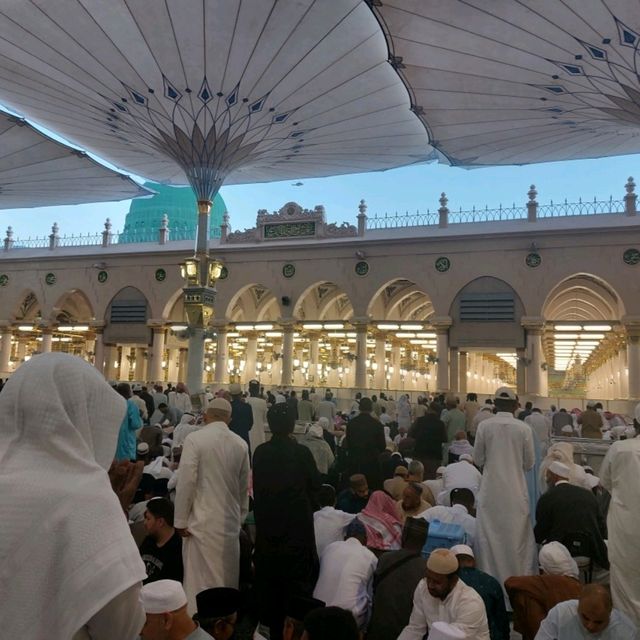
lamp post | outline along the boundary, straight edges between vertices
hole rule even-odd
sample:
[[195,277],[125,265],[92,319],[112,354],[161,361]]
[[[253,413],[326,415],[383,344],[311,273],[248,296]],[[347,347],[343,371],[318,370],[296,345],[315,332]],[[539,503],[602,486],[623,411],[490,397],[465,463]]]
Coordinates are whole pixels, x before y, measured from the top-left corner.
[[222,270],[222,263],[210,257],[208,248],[210,201],[203,200],[198,202],[198,229],[195,256],[186,260],[180,266],[185,285],[183,289],[184,302],[189,328],[189,337],[186,382],[192,396],[199,396],[202,386],[202,379],[204,367],[205,343],[205,330],[213,315],[216,293],[215,284]]

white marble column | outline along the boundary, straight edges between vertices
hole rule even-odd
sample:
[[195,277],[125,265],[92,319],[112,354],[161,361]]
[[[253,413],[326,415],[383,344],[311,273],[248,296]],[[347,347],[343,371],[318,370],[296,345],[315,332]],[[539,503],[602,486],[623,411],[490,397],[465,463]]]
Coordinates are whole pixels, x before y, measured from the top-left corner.
[[142,347],[137,347],[135,350],[135,372],[134,379],[141,382],[145,382],[147,379],[147,360],[144,355],[148,348]]
[[225,324],[215,324],[217,333],[216,344],[216,353],[214,377],[214,382],[217,384],[225,384],[227,372],[228,351],[227,336],[227,328]]
[[401,383],[400,369],[401,367],[401,343],[397,340],[392,340],[391,359],[391,365],[393,368],[389,385],[392,390],[396,392],[400,389]]
[[516,392],[519,397],[525,396],[526,391],[526,366],[524,361],[526,358],[526,349],[522,348],[518,348],[516,351],[517,362],[516,363]]
[[280,321],[283,333],[282,352],[282,365],[280,383],[283,387],[290,387],[292,383],[293,365],[293,343],[294,321],[288,319]]
[[356,330],[356,349],[355,372],[355,387],[358,391],[365,392],[367,389],[367,367],[366,363],[367,357],[367,332],[368,326],[365,321],[351,321]]
[[628,335],[627,340],[627,354],[628,376],[628,398],[631,400],[640,400],[640,335]]
[[101,373],[105,373],[105,349],[103,339],[103,334],[102,329],[95,328],[94,353],[94,367]]
[[52,351],[52,343],[53,333],[52,328],[47,326],[48,327],[42,327],[41,332],[42,339],[40,351],[43,353],[48,353]]
[[179,357],[179,350],[174,348],[168,350],[167,375],[167,381],[175,385],[178,381]]
[[163,377],[162,363],[164,358],[165,344],[165,330],[164,326],[153,326],[152,329],[153,335],[153,339],[151,351],[149,359],[148,374],[149,381],[154,382],[162,381]]
[[11,372],[10,363],[12,347],[12,332],[11,327],[4,327],[2,330],[2,341],[0,347],[0,376],[6,376]]
[[116,378],[120,381],[124,381],[125,382],[129,380],[130,366],[129,356],[131,351],[130,347],[126,346],[121,346],[121,354],[119,366]]
[[542,336],[544,328],[544,322],[542,318],[532,318],[523,317],[521,321],[526,331],[527,357],[528,363],[526,367],[526,395],[541,396],[543,391],[542,371],[541,366],[544,360],[542,344]]
[[[467,392],[467,383],[468,361],[468,353],[460,350],[459,355],[459,384],[458,389],[461,396],[465,396],[466,396]],[[463,398],[461,397],[461,401]]]
[[376,337],[375,354],[375,361],[377,365],[374,378],[374,384],[377,390],[384,390],[386,385],[385,384],[386,345],[385,335],[379,335]]
[[246,343],[245,360],[245,366],[243,374],[243,381],[246,385],[252,379],[256,378],[257,343],[258,333],[251,333],[247,334],[248,342]]
[[458,353],[458,349],[454,347],[449,349],[450,372],[449,371],[450,383],[450,392],[457,394],[459,390],[459,372]]
[[437,384],[436,382],[437,391],[444,392],[449,390],[449,373],[448,358],[449,354],[448,343],[448,328],[438,328],[437,333],[436,352],[438,361],[437,364]]
[[[178,360],[178,382],[186,382],[187,372],[188,352],[188,348],[182,347],[179,349]],[[188,391],[191,393],[191,390]]]

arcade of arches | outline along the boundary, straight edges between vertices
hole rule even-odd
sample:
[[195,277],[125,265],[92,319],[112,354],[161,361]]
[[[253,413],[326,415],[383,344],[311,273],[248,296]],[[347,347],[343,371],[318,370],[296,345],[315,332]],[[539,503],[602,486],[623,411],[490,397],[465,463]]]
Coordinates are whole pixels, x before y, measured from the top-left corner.
[[[256,377],[266,386],[318,386],[336,388],[403,391],[444,391],[489,393],[501,384],[512,385],[521,395],[572,398],[626,399],[640,397],[640,325],[625,321],[625,304],[611,284],[588,273],[576,273],[550,286],[538,316],[527,315],[519,295],[506,281],[493,277],[475,278],[459,289],[448,309],[435,308],[427,288],[405,277],[384,282],[368,299],[355,301],[359,293],[337,281],[320,280],[304,288],[294,300],[260,282],[247,283],[228,295],[206,335],[204,383],[246,382]],[[131,285],[122,288],[106,301],[79,287],[66,292],[45,309],[34,290],[22,291],[1,331],[0,372],[5,376],[34,354],[53,350],[77,354],[94,363],[108,379],[144,381],[184,381],[189,332],[179,289],[152,307],[142,290]]]

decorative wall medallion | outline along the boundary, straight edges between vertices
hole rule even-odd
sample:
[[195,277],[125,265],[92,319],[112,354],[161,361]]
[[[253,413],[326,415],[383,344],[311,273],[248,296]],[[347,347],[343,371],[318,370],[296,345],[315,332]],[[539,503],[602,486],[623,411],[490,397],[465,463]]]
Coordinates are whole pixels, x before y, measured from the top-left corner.
[[108,277],[108,272],[103,270],[99,272],[97,278],[99,283],[104,283],[107,281]]
[[0,276],[0,286],[4,287],[5,286],[8,284],[9,280],[9,276],[7,274],[3,274],[1,275]]
[[623,255],[623,259],[626,264],[631,266],[636,265],[640,262],[640,250],[634,248],[630,248],[625,251]]
[[435,262],[435,268],[438,272],[443,273],[449,270],[451,265],[450,260],[446,257],[442,256],[437,258]]
[[365,276],[368,274],[369,270],[369,264],[365,261],[360,261],[356,263],[355,268],[355,273],[359,276]]
[[159,282],[161,282],[165,281],[167,275],[165,270],[161,268],[160,268],[155,271],[155,279]]
[[535,268],[541,264],[542,260],[541,256],[538,253],[532,252],[525,257],[525,262],[528,267]]
[[56,276],[54,273],[50,272],[48,273],[47,273],[45,277],[45,281],[47,285],[54,285],[56,281]]
[[292,263],[288,263],[284,265],[282,269],[282,273],[284,277],[289,278],[293,277],[295,273],[295,267]]
[[226,266],[222,266],[219,278],[219,280],[223,280],[227,278],[229,274],[229,272]]

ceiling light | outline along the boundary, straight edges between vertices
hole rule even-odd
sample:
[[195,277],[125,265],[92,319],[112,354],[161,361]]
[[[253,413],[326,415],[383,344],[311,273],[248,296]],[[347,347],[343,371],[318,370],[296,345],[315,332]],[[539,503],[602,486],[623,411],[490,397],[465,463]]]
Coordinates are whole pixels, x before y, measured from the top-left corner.
[[605,324],[603,325],[586,325],[585,324],[584,329],[588,331],[611,331],[612,329],[611,325]]
[[413,331],[424,329],[422,324],[401,324],[400,327],[402,330]]
[[397,324],[383,323],[379,323],[378,325],[377,323],[377,328],[381,330],[397,330],[401,327]]
[[255,330],[263,330],[267,331],[273,329],[273,324],[267,323],[259,323],[254,325]]
[[283,335],[282,332],[276,331],[268,331],[264,334],[268,337],[280,337]]
[[583,328],[582,327],[581,325],[555,325],[553,330],[560,331],[579,331]]
[[18,326],[18,328],[19,331],[32,331],[34,327],[32,326],[34,325],[22,325]]
[[394,335],[399,338],[415,338],[417,334],[410,332],[399,332]]
[[239,324],[235,326],[236,331],[250,331],[254,329],[254,325],[248,324]]
[[321,330],[323,327],[323,325],[319,323],[303,323],[302,327],[304,328],[302,329],[313,330]]
[[325,329],[335,330],[336,329],[343,329],[344,327],[344,323],[325,323],[324,326]]
[[180,331],[184,331],[188,328],[187,325],[182,324],[172,325],[171,329],[178,332]]

